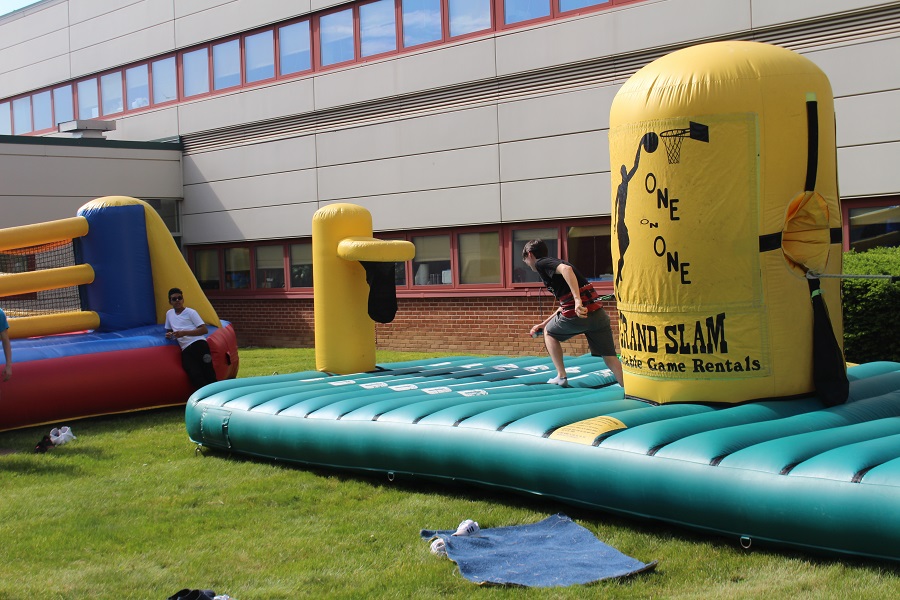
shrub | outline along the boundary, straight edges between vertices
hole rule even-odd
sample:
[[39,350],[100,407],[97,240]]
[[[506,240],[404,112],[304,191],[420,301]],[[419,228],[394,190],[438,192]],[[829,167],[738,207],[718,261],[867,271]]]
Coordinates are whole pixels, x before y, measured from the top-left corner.
[[[845,357],[848,361],[857,363],[887,360],[900,362],[900,283],[885,279],[842,279]],[[849,252],[843,255],[843,274],[866,275],[900,275],[900,247],[879,247],[861,253]]]

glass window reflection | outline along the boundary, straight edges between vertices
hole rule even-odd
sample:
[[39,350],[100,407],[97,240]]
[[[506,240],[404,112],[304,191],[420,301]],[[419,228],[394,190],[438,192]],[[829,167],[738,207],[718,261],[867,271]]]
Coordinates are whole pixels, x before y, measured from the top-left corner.
[[32,96],[33,124],[35,132],[36,131],[52,128],[54,125],[52,113],[51,91],[45,91]]
[[549,0],[504,0],[504,18],[506,24],[511,24],[538,18],[550,16],[550,4]]
[[240,45],[239,40],[235,39],[224,43],[213,45],[213,84],[215,90],[224,89],[237,86],[241,84],[240,62]]
[[449,16],[450,36],[454,37],[491,28],[491,19],[490,13],[491,7],[490,0],[448,0],[449,6]]
[[279,68],[282,75],[300,72],[308,70],[312,68],[311,59],[310,30],[308,20],[279,28]]
[[116,72],[102,76],[100,80],[101,86],[102,107],[104,115],[115,114],[123,111],[122,76],[122,72]]
[[78,100],[78,119],[90,119],[99,117],[99,105],[97,83],[96,78],[83,81],[77,83]]
[[55,116],[55,124],[74,120],[73,90],[71,84],[53,89],[53,104]]
[[319,28],[321,51],[321,65],[326,66],[352,60],[354,56],[353,18],[352,9],[347,9],[342,11],[328,14],[319,18]]
[[403,0],[402,6],[403,46],[409,47],[442,39],[441,0]]
[[26,134],[32,132],[31,105],[31,96],[16,99],[12,102],[13,116],[13,133],[16,135]]
[[183,75],[183,88],[185,97],[189,97],[209,92],[209,73],[208,52],[206,48],[185,53],[182,57]]
[[248,36],[244,40],[246,82],[253,82],[273,78],[275,74],[274,49],[274,41],[273,32],[269,30]]
[[153,91],[153,104],[159,104],[175,100],[177,99],[177,85],[176,64],[175,57],[169,57],[158,61],[154,61],[151,68]]
[[125,71],[126,89],[126,100],[128,109],[136,109],[148,106],[150,102],[149,95],[149,82],[148,69],[147,65],[141,65],[139,66],[130,68]]
[[396,50],[396,20],[393,0],[379,0],[359,6],[359,11],[361,46],[361,56],[371,56]]

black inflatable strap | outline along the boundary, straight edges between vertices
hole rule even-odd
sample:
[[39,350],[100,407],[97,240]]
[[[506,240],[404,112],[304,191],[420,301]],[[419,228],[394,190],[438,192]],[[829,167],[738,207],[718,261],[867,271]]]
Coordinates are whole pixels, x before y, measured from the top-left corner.
[[380,262],[360,261],[366,272],[366,280],[369,286],[368,305],[368,315],[374,321],[380,323],[390,323],[395,317],[397,310],[397,304],[395,278],[395,267],[393,262]]

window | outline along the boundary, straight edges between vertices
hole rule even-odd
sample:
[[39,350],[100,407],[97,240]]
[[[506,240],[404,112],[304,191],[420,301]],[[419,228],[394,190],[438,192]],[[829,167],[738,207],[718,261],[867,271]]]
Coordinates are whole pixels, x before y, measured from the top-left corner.
[[99,117],[99,107],[97,83],[96,78],[77,82],[78,102],[78,119],[92,119]]
[[454,37],[487,29],[491,27],[491,0],[448,0],[449,6],[449,14],[450,36]]
[[225,289],[249,289],[251,285],[250,256],[250,248],[229,248],[224,250],[225,280]]
[[312,69],[310,40],[309,21],[304,21],[279,28],[279,68],[282,75],[301,72]]
[[12,135],[12,132],[10,116],[10,109],[11,107],[9,102],[0,103],[0,135]]
[[100,80],[101,84],[102,110],[104,115],[108,115],[122,112],[124,107],[123,103],[122,76],[122,72],[116,72],[101,76]]
[[51,92],[49,90],[33,95],[32,98],[33,122],[34,130],[38,131],[52,128],[54,126],[52,110]]
[[290,284],[292,288],[301,287],[313,287],[313,269],[311,243],[303,243],[290,245]]
[[612,281],[611,230],[609,225],[570,226],[567,231],[567,254],[569,262],[575,264],[583,275],[590,281]]
[[218,290],[220,286],[219,255],[218,250],[210,249],[203,249],[194,251],[194,258],[195,274],[202,289],[205,290]]
[[12,102],[13,116],[13,132],[17,135],[29,133],[32,131],[31,109],[31,96],[16,99]]
[[224,43],[213,45],[212,49],[213,61],[213,88],[217,90],[238,86],[241,84],[240,60],[240,44],[239,40],[235,39]]
[[182,54],[183,78],[183,89],[185,98],[209,92],[209,70],[208,51],[205,47],[200,49]]
[[548,17],[550,14],[550,0],[504,0],[504,15],[506,25],[543,17]]
[[74,112],[73,91],[71,85],[67,85],[53,89],[53,103],[55,116],[54,120],[56,125],[57,124],[74,120]]
[[501,284],[500,243],[499,232],[485,232],[483,233],[459,233],[458,238],[458,248],[459,280],[461,284]]
[[284,288],[284,284],[285,280],[284,275],[284,249],[282,245],[276,246],[261,246],[256,248],[256,287],[268,289],[275,288]]
[[125,71],[126,90],[127,108],[132,110],[148,106],[150,104],[149,89],[149,78],[147,65],[141,65],[139,66],[130,68]]
[[850,249],[861,252],[868,250],[874,247],[895,247],[900,246],[900,203],[896,204],[872,207],[848,208],[849,232],[849,245]]
[[564,12],[592,6],[597,6],[603,4],[607,4],[610,0],[560,0],[560,12]]
[[403,46],[410,47],[443,39],[442,38],[441,0],[402,0],[402,7]]
[[396,37],[396,22],[394,0],[378,0],[360,5],[359,12],[361,56],[371,56],[396,50],[397,46]]
[[512,284],[542,282],[537,273],[531,270],[522,260],[522,251],[526,243],[534,239],[541,239],[547,244],[549,256],[559,258],[558,228],[527,229],[517,229],[512,231],[512,251],[511,260]]
[[178,99],[177,98],[177,86],[176,63],[175,57],[170,57],[160,60],[154,61],[151,66],[153,95],[153,104],[160,104]]
[[453,283],[450,259],[450,235],[436,235],[434,236],[414,236],[411,240],[416,249],[416,255],[412,262],[414,285],[448,285]]
[[244,37],[245,55],[245,65],[246,81],[249,83],[273,78],[275,76],[274,45],[273,32],[271,30]]
[[354,36],[353,9],[347,9],[324,15],[319,18],[319,33],[322,67],[348,61],[354,59]]

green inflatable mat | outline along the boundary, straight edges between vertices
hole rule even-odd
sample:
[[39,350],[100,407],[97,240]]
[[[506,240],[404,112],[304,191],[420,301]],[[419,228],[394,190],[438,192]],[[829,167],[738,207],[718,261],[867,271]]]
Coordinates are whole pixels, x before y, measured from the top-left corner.
[[566,359],[571,387],[564,388],[546,383],[555,371],[547,358],[511,357],[437,359],[380,365],[374,372],[341,376],[308,372],[224,381],[201,388],[186,404],[186,427],[191,440],[205,447],[280,461],[388,474],[395,482],[407,477],[456,480],[522,493],[539,494],[573,505],[662,521],[742,539],[742,543],[763,543],[822,552],[900,561],[900,403],[900,363],[880,362],[850,367],[851,394],[848,403],[827,409],[814,397],[730,405],[674,404],[655,406],[626,396],[599,358],[583,356]]

